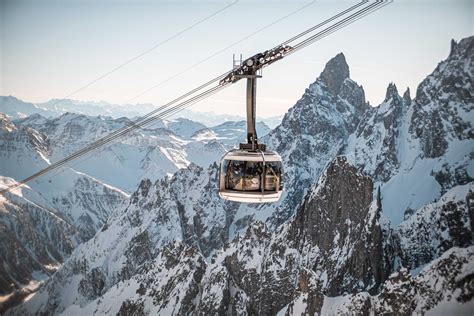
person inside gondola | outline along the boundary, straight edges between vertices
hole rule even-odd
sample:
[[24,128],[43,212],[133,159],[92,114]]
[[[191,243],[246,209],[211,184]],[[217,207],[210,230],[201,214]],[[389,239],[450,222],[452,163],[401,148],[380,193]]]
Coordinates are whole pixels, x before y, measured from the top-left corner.
[[229,164],[227,171],[227,189],[234,190],[242,191],[243,189],[243,181],[245,173],[245,162],[234,161],[230,161]]
[[246,164],[245,180],[244,185],[244,190],[247,191],[260,191],[261,176],[262,172],[261,163],[248,161]]

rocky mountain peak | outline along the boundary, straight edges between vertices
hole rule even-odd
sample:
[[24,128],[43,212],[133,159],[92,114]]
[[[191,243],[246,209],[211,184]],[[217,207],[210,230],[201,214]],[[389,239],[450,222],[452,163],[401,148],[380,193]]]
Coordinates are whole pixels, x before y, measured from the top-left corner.
[[335,95],[339,94],[342,85],[345,79],[350,77],[349,67],[346,61],[345,57],[343,53],[339,53],[328,62],[320,76],[322,80],[326,85],[331,92]]
[[450,57],[456,49],[457,47],[457,42],[453,39],[451,39],[451,44],[450,53]]
[[411,103],[411,99],[410,90],[408,86],[405,92],[404,91],[403,97],[404,103],[406,103],[408,105],[412,104]]
[[462,55],[465,57],[470,57],[465,54],[468,54],[473,49],[474,45],[474,36],[469,36],[471,37],[464,38],[457,42],[453,39],[451,41],[451,45],[449,57],[453,57],[455,55]]
[[384,102],[386,102],[391,99],[395,99],[395,98],[399,97],[398,91],[396,86],[395,83],[390,82],[388,86],[386,92],[386,94]]
[[440,157],[447,152],[450,140],[455,139],[461,140],[474,138],[474,133],[472,126],[472,96],[474,92],[472,81],[474,74],[473,60],[474,52],[474,36],[463,39],[458,43],[452,42],[451,52],[448,58],[440,63],[433,72],[419,84],[414,101],[414,113],[411,119],[410,132],[414,133],[416,137],[420,139],[421,146],[425,157],[434,158]]

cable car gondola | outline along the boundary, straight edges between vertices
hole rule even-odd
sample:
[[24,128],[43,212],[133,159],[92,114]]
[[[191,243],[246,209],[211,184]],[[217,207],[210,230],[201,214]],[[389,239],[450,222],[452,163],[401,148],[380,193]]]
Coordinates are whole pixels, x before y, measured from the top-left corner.
[[221,198],[232,201],[250,203],[260,203],[275,202],[280,199],[283,189],[283,171],[281,158],[276,152],[267,150],[265,144],[258,144],[255,124],[256,102],[256,79],[262,77],[257,72],[258,55],[240,63],[240,67],[236,69],[223,80],[238,80],[243,78],[247,78],[247,143],[240,144],[239,149],[232,150],[225,154],[222,159],[219,178],[219,194]]
[[220,184],[219,193],[222,198],[233,201],[252,203],[258,203],[275,202],[279,200],[283,189],[281,157],[276,153],[272,151],[249,151],[240,149],[228,152],[223,158],[221,165],[220,176]]

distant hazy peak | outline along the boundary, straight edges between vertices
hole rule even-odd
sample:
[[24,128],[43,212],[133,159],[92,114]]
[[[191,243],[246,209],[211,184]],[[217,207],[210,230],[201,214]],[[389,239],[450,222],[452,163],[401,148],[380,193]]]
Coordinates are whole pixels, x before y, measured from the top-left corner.
[[332,94],[336,95],[338,94],[345,79],[350,77],[349,68],[343,53],[339,53],[334,57],[330,60],[329,60],[320,76],[322,80],[326,85]]

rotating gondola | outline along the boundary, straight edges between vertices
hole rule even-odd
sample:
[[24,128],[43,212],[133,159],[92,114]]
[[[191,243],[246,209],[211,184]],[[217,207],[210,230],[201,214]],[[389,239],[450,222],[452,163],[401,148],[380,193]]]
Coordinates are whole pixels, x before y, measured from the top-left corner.
[[247,95],[246,99],[247,113],[247,143],[240,144],[239,149],[232,150],[225,154],[222,159],[219,178],[219,194],[221,198],[231,201],[247,203],[262,203],[275,202],[279,200],[282,194],[283,188],[283,170],[281,157],[274,151],[267,150],[265,145],[258,142],[255,124],[256,110],[256,80],[262,76],[257,73],[259,60],[262,56],[257,55],[248,59],[227,76],[223,81],[236,81],[243,78],[247,78]]

